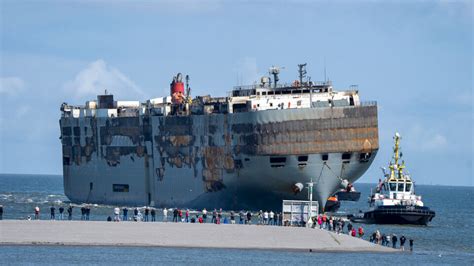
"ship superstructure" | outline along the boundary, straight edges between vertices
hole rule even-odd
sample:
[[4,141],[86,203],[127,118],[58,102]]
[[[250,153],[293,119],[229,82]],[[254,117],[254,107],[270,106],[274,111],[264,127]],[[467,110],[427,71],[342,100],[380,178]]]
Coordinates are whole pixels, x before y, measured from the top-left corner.
[[377,107],[375,102],[361,102],[356,87],[346,91],[334,91],[331,81],[313,82],[305,78],[305,65],[299,65],[300,78],[290,84],[278,84],[279,67],[270,68],[271,77],[262,77],[258,84],[236,87],[225,97],[198,96],[191,99],[188,75],[183,79],[181,73],[174,77],[170,87],[170,96],[151,99],[145,102],[131,101],[117,101],[109,94],[99,95],[96,101],[89,101],[83,106],[74,106],[64,103],[61,107],[62,115],[60,119],[65,193],[71,201],[110,204],[137,204],[164,207],[176,206],[237,209],[266,209],[281,206],[281,199],[306,199],[307,193],[300,193],[302,185],[311,180],[315,182],[314,197],[324,206],[326,199],[340,188],[357,180],[369,167],[378,149],[378,132]]

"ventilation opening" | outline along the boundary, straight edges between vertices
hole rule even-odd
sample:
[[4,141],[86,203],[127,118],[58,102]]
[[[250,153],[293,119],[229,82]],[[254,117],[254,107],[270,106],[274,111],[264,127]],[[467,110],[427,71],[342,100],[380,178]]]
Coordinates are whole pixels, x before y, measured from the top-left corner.
[[129,185],[127,184],[113,184],[113,192],[129,192]]
[[350,160],[352,154],[350,153],[343,153],[342,156],[342,160]]
[[323,161],[327,161],[328,159],[328,154],[322,154],[322,159]]
[[273,168],[280,168],[285,166],[286,161],[286,157],[270,157],[270,161],[272,169]]
[[303,156],[298,156],[298,161],[301,162],[307,162],[308,160],[308,155],[301,155]]
[[286,157],[270,157],[270,163],[284,163],[282,164],[286,163]]
[[371,156],[371,153],[360,153],[359,157],[359,161],[363,163],[364,163],[368,162]]

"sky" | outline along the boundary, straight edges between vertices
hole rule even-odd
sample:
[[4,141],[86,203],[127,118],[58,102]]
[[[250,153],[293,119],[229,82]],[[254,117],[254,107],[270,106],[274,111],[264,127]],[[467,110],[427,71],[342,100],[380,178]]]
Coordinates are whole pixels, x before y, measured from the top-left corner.
[[81,104],[107,89],[119,100],[143,100],[167,95],[172,76],[179,72],[190,74],[192,94],[223,96],[236,85],[251,84],[267,73],[270,65],[284,66],[279,80],[291,82],[297,78],[297,63],[308,63],[307,70],[313,81],[324,80],[324,68],[336,91],[357,84],[362,101],[378,101],[380,149],[375,160],[360,182],[375,182],[381,175],[380,167],[386,167],[391,157],[394,133],[400,131],[402,148],[408,171],[418,184],[473,185],[473,54],[473,5],[471,1],[223,1],[216,0],[200,1],[20,1],[0,0],[0,173],[62,174],[59,121],[61,103]]

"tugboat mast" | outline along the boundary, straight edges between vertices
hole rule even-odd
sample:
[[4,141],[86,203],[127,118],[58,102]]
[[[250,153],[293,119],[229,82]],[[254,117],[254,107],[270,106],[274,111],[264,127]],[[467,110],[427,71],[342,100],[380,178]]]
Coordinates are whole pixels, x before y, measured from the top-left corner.
[[[400,149],[400,140],[401,138],[399,133],[397,132],[394,137],[395,141],[395,145],[393,149],[394,153],[394,162],[390,164],[389,169],[390,167],[390,180],[397,180],[395,179],[405,180],[406,178],[404,174],[403,175],[403,170],[405,167],[405,165],[403,161],[402,164],[399,164],[399,159],[401,158]],[[397,171],[397,173],[394,172]]]

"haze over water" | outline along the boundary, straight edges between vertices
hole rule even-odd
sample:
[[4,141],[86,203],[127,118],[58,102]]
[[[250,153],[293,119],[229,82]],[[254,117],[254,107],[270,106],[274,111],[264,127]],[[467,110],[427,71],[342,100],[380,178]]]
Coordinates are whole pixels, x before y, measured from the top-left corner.
[[[111,263],[177,263],[186,264],[194,262],[198,264],[220,263],[233,264],[253,263],[274,264],[314,264],[314,262],[352,264],[357,262],[375,264],[395,264],[401,260],[411,264],[474,264],[473,236],[474,220],[474,213],[471,207],[473,201],[474,187],[434,186],[418,185],[415,192],[423,197],[424,204],[436,211],[436,216],[428,226],[371,225],[355,224],[364,227],[367,239],[374,230],[379,229],[382,233],[402,235],[415,240],[415,253],[399,254],[345,253],[341,254],[327,253],[312,253],[214,249],[151,248],[141,247],[130,248],[122,247],[64,247],[56,246],[0,247],[0,257],[20,263],[31,263],[40,261],[45,264],[58,263],[89,263],[94,264]],[[49,207],[53,204],[66,206],[69,202],[63,191],[63,176],[47,175],[22,175],[0,174],[0,202],[4,207],[4,219],[25,219],[28,215],[33,216],[33,209],[37,204],[42,210],[41,219],[49,219]],[[367,198],[374,184],[356,184],[357,190],[362,192],[360,202],[343,202],[339,213],[352,213],[367,209]],[[96,205],[91,210],[91,220],[104,220],[113,214],[113,206]],[[80,210],[76,206],[73,217],[75,220],[80,219]],[[158,211],[157,221],[161,220],[161,211]],[[24,256],[25,251],[29,256]]]

